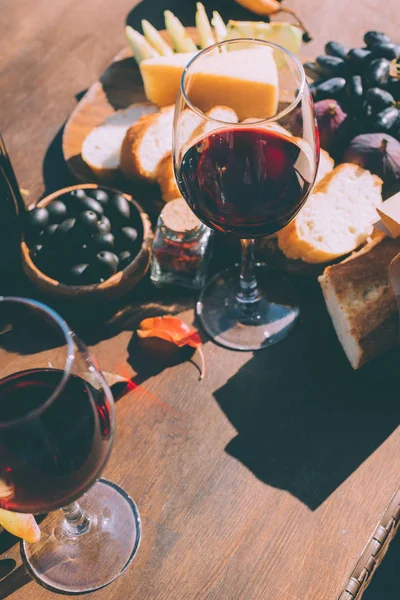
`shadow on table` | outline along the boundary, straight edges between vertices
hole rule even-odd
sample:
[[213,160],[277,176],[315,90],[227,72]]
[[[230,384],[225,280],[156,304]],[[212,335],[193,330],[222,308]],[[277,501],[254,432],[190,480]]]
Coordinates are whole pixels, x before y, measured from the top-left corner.
[[0,560],[0,577],[5,577],[2,574],[2,563],[7,563],[7,568],[9,567],[13,569],[11,573],[7,574],[4,579],[0,580],[0,600],[3,600],[18,591],[25,585],[31,582],[32,580],[24,565],[21,565],[15,569],[15,561],[11,559]]
[[400,537],[397,533],[397,537],[392,541],[387,554],[379,567],[370,584],[363,596],[363,600],[399,600],[400,596]]
[[400,380],[398,369],[399,352],[394,352],[356,372],[351,369],[336,338],[321,297],[315,289],[312,295],[300,281],[295,283],[302,292],[303,322],[297,326],[287,339],[270,348],[258,353],[215,394],[215,398],[238,432],[228,445],[226,451],[239,460],[261,480],[270,485],[288,491],[314,510],[382,444],[400,422],[400,406],[398,399]]

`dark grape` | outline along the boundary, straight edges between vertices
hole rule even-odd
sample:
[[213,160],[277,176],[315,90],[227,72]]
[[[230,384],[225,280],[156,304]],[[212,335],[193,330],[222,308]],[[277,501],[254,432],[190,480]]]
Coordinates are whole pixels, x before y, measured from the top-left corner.
[[400,79],[394,77],[390,77],[387,86],[388,91],[392,94],[395,100],[396,101],[400,101]]
[[337,99],[339,95],[345,88],[346,84],[346,80],[341,77],[336,77],[324,81],[313,86],[311,86],[312,92],[315,100],[319,101],[319,100],[331,98],[333,99]]
[[390,43],[391,39],[385,34],[381,32],[375,31],[369,31],[365,33],[364,37],[364,41],[368,47],[378,43]]
[[390,64],[388,60],[383,58],[378,58],[372,60],[369,64],[367,70],[367,78],[370,84],[377,87],[384,86],[388,81],[390,68]]
[[362,101],[364,92],[363,87],[362,79],[360,75],[353,75],[347,82],[346,87],[346,91],[347,97],[351,103],[350,108],[357,109]]
[[378,87],[374,87],[367,90],[366,94],[366,98],[368,102],[371,106],[374,111],[378,112],[387,107],[393,106],[394,102],[393,96],[388,92]]
[[396,45],[392,43],[379,43],[371,46],[371,53],[374,58],[385,58],[390,61],[397,58],[398,54],[398,50]]
[[372,55],[368,49],[360,48],[356,48],[349,51],[347,55],[347,59],[353,70],[354,71],[359,74],[360,70],[363,71],[365,67]]
[[320,71],[316,67],[315,63],[311,62],[307,62],[302,65],[307,76],[313,79],[320,79],[321,75]]
[[372,124],[375,131],[380,132],[390,132],[395,125],[396,125],[399,118],[399,110],[395,107],[388,107],[383,110],[376,115],[374,119]]
[[343,44],[333,41],[329,41],[325,46],[325,52],[327,55],[334,56],[344,59],[345,59],[348,52],[348,48],[346,48]]
[[322,76],[327,77],[342,76],[346,74],[347,67],[345,62],[343,59],[333,56],[319,56],[316,60],[316,68],[318,69]]

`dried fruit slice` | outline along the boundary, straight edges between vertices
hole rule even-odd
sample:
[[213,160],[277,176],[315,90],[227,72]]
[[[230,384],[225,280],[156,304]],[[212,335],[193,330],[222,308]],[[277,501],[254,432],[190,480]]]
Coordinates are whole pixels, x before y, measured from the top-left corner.
[[2,509],[0,509],[0,524],[6,530],[12,534],[23,539],[30,543],[38,542],[40,538],[40,530],[32,514],[28,514],[16,513]]

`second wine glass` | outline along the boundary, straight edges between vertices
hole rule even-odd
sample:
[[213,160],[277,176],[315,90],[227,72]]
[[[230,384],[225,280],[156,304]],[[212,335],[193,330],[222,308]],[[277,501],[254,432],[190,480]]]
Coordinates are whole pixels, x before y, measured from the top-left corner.
[[[302,65],[289,51],[275,44],[251,39],[224,41],[197,54],[185,69],[176,105],[174,127],[174,169],[180,191],[196,215],[207,225],[217,231],[240,239],[242,248],[242,263],[215,276],[203,291],[197,304],[197,314],[206,332],[217,342],[226,347],[242,350],[258,350],[282,339],[293,327],[299,315],[299,310],[290,287],[284,279],[268,273],[264,266],[255,264],[253,256],[254,238],[276,234],[291,222],[306,201],[315,180],[319,158],[319,145],[312,100]],[[298,137],[293,136],[294,123],[296,132]]]

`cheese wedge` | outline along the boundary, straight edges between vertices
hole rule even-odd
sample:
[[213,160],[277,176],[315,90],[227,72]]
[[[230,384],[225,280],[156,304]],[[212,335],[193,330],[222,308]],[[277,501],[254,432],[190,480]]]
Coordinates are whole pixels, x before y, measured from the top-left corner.
[[140,64],[140,69],[143,81],[146,97],[155,104],[161,107],[168,106],[175,103],[177,95],[179,90],[181,78],[184,70],[188,63],[195,55],[195,53],[178,53],[171,56],[161,56],[143,60]]
[[[261,119],[271,117],[276,113],[278,101],[278,74],[272,51],[268,48],[245,48],[235,51],[209,54],[193,65],[191,72],[186,81],[186,89],[193,105],[205,113],[215,106],[224,105],[234,110],[240,121],[249,117]],[[184,69],[194,54],[184,53],[147,59],[141,62],[140,67],[147,99],[161,107],[175,103]]]

